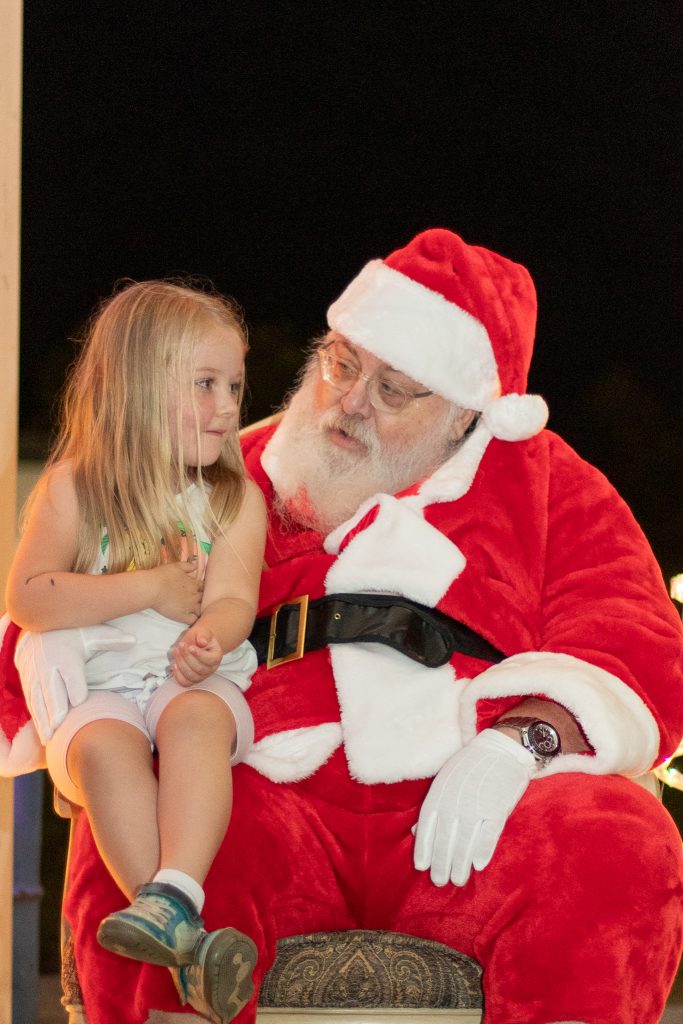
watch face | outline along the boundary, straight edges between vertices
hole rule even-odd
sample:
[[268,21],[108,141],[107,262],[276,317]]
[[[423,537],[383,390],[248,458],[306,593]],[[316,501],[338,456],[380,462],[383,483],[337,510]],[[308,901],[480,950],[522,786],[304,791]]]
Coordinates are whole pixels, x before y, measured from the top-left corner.
[[560,740],[557,732],[552,726],[545,722],[537,721],[532,724],[528,731],[528,735],[531,745],[541,756],[548,757],[552,757],[558,753],[560,749]]

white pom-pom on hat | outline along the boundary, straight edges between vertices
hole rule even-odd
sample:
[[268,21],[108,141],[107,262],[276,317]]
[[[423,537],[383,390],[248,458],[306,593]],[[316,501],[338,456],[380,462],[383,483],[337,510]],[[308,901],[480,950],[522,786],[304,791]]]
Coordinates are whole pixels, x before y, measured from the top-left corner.
[[502,396],[488,404],[483,413],[483,419],[492,435],[501,440],[513,442],[533,437],[545,427],[549,414],[548,406],[543,398],[538,395],[512,393]]

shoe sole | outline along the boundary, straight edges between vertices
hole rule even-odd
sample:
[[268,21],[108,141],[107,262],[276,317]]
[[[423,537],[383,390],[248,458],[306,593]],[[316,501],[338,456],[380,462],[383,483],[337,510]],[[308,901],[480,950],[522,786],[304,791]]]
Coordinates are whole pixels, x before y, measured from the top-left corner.
[[202,996],[211,1008],[226,1022],[232,1020],[253,996],[254,988],[252,973],[257,961],[257,949],[253,941],[242,933],[232,928],[223,928],[200,950],[199,963],[202,968]]
[[131,922],[113,915],[101,923],[97,933],[97,941],[104,948],[121,956],[156,965],[169,967],[185,965],[194,962],[197,946],[204,932],[199,932],[195,943],[191,949],[184,951],[168,946]]

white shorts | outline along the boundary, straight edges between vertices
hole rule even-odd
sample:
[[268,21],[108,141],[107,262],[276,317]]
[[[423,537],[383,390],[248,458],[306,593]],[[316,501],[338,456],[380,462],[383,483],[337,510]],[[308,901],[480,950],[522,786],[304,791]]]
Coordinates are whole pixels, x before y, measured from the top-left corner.
[[240,762],[253,742],[254,730],[252,715],[241,689],[230,680],[218,675],[213,675],[202,682],[189,687],[182,687],[172,679],[168,679],[155,689],[147,701],[138,700],[136,691],[91,690],[83,703],[72,708],[46,745],[46,759],[48,771],[59,793],[68,801],[79,806],[84,806],[84,799],[81,791],[71,778],[67,769],[67,753],[73,737],[86,725],[94,721],[109,719],[125,722],[139,729],[149,740],[153,749],[158,723],[162,713],[171,701],[193,690],[202,690],[216,694],[230,709],[235,720],[236,732],[231,761],[232,765]]

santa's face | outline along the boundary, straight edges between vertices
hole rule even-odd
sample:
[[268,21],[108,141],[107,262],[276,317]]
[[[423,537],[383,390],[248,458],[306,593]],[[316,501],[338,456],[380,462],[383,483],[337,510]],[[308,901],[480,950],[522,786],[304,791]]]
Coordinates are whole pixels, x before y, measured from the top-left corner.
[[[316,407],[323,412],[336,408],[346,417],[369,424],[380,446],[398,449],[404,448],[408,439],[420,435],[443,410],[448,403],[407,376],[335,332],[330,330],[318,350],[340,371],[326,378],[324,371],[317,375]],[[328,435],[330,442],[342,448],[362,454],[364,446],[361,440],[338,425],[329,424]],[[399,400],[402,394],[406,405]]]
[[449,456],[472,418],[472,413],[455,407],[440,396],[432,394],[409,401],[398,414],[375,408],[370,399],[373,385],[368,382],[386,374],[411,395],[425,393],[423,386],[396,372],[372,354],[332,334],[360,374],[351,387],[343,392],[323,379],[316,354],[312,358],[300,388],[293,397],[279,428],[278,478],[275,482],[281,511],[296,523],[327,532],[352,515],[363,501],[379,492],[394,494],[429,475]]

